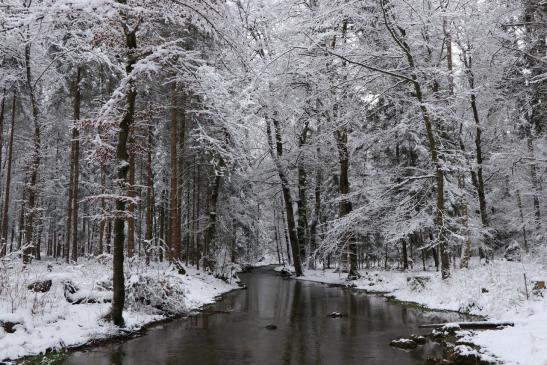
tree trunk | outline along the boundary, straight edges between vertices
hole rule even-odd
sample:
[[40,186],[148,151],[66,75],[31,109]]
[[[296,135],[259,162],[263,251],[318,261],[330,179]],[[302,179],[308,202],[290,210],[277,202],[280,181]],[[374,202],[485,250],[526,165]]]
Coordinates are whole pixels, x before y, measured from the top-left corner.
[[[125,218],[126,205],[124,197],[120,196],[115,200],[115,206],[117,214],[114,220],[113,271],[113,297],[112,304],[111,319],[115,325],[120,326],[124,325],[123,312],[125,297],[124,273],[123,269],[124,263],[124,248],[125,234],[124,229],[126,217]],[[126,194],[126,186],[129,167],[128,143],[130,127],[134,119],[135,105],[137,93],[135,87],[135,82],[132,77],[129,81],[129,89],[127,93],[127,108],[119,125],[118,140],[116,152],[116,157],[118,161],[118,169],[117,173],[119,194]],[[130,31],[126,29],[126,42],[127,52],[126,75],[130,75],[136,62],[134,51],[137,48],[136,37],[137,28]],[[126,1],[119,0],[122,4]]]
[[79,127],[77,124],[80,119],[81,95],[80,87],[81,75],[81,68],[77,66],[77,73],[74,91],[74,124],[72,132],[72,147],[73,181],[71,184],[72,188],[72,207],[71,211],[73,216],[72,221],[71,239],[72,243],[72,253],[71,257],[72,261],[76,262],[78,257],[78,215],[79,205],[78,200],[79,186],[79,160],[80,150],[79,142],[80,136]]
[[[3,157],[3,141],[4,125],[5,117],[4,119],[5,111],[5,102],[7,97],[5,88],[2,93],[2,99],[0,107],[0,186],[1,188],[2,178],[2,171],[3,167],[2,163]],[[1,225],[0,226],[0,232],[1,230]],[[1,224],[1,220],[0,219],[0,224]],[[1,243],[0,242],[0,247],[1,247]]]
[[[220,187],[222,183],[222,175],[219,174],[222,172],[217,172],[214,178],[210,191],[208,205],[209,216],[209,220],[208,225],[206,229],[205,239],[206,255],[209,256],[209,248],[214,239],[216,231],[217,211],[217,206]],[[221,170],[224,166],[222,158],[220,158],[219,166]]]
[[519,216],[521,221],[523,237],[525,251],[528,253],[529,249],[527,238],[526,223],[524,219],[523,208],[521,196],[520,189],[517,189],[516,192],[517,204],[519,211]]
[[[339,180],[339,193],[341,197],[341,200],[339,204],[339,219],[349,214],[352,210],[352,205],[350,201],[347,197],[350,191],[349,174],[349,152],[347,146],[347,130],[343,129],[335,130],[335,135],[339,156],[340,175]],[[357,267],[357,247],[353,233],[349,233],[343,238],[344,246],[347,246],[347,253],[349,256],[349,261],[348,280],[352,280],[360,277]],[[346,251],[341,254],[346,256]]]
[[152,247],[153,227],[154,202],[153,191],[153,181],[152,158],[152,126],[148,126],[148,139],[147,160],[146,171],[147,169],[146,184],[147,189],[146,196],[146,219],[145,242],[145,247],[146,263],[149,264],[150,262],[150,251]]
[[7,166],[6,173],[6,177],[5,190],[3,210],[2,217],[2,249],[0,253],[0,257],[6,256],[6,252],[8,237],[8,230],[9,208],[9,203],[11,184],[11,178],[13,155],[13,148],[14,132],[16,109],[16,93],[14,92],[12,104],[11,126],[10,131],[8,146]]
[[25,223],[25,241],[23,249],[23,261],[25,264],[29,262],[34,243],[34,220],[36,213],[36,206],[38,190],[38,175],[41,158],[41,128],[39,122],[39,112],[33,85],[32,80],[30,59],[31,53],[31,44],[29,41],[25,47],[26,82],[30,97],[34,130],[33,131],[33,144],[31,162],[29,168],[29,184],[27,188],[26,220]]
[[299,246],[300,259],[307,263],[306,253],[307,233],[308,226],[307,213],[307,174],[304,165],[302,150],[306,142],[308,131],[308,123],[306,123],[299,137],[299,145],[300,155],[298,161],[298,193],[297,210],[298,214],[297,227],[297,233]]
[[289,234],[289,239],[291,247],[293,261],[296,276],[302,276],[303,274],[300,260],[299,243],[297,234],[293,209],[293,202],[290,190],[290,186],[281,161],[283,154],[283,146],[281,138],[281,133],[278,120],[273,119],[273,123],[275,131],[275,142],[277,154],[274,150],[273,144],[272,133],[269,121],[266,121],[268,142],[271,156],[276,166],[279,177],[281,181],[282,192],[284,197],[286,214]]
[[474,82],[474,75],[472,71],[472,61],[471,57],[464,51],[464,62],[469,86],[471,91],[470,100],[473,116],[476,125],[475,142],[476,152],[475,150],[477,168],[476,177],[476,186],[479,203],[479,208],[482,226],[487,227],[489,223],[485,195],[485,187],[483,175],[482,137],[481,136],[482,132],[480,124],[480,119],[477,106]]
[[408,258],[407,247],[407,243],[406,239],[402,239],[402,254],[403,268],[404,270],[408,270]]
[[177,86],[175,82],[172,87],[171,106],[170,137],[170,175],[169,210],[169,244],[168,242],[169,258],[170,262],[174,262],[180,258],[180,242],[179,233],[180,229],[179,225],[178,196],[178,178],[177,143],[178,136],[177,129]]
[[[135,248],[135,204],[131,200],[128,205],[127,233],[127,257],[133,257]],[[128,189],[128,197],[131,199],[135,199],[136,195],[135,188],[135,153],[130,151],[129,158],[129,169],[128,176],[129,174]]]
[[[104,233],[106,225],[106,220],[102,216],[99,225],[99,238],[97,254],[100,255],[104,252],[104,246],[103,242],[104,238]],[[101,172],[100,170],[101,178],[101,191],[104,195],[106,182],[106,177],[105,168],[103,164],[101,164]],[[105,199],[101,197],[100,201],[101,213],[102,215],[105,210]]]

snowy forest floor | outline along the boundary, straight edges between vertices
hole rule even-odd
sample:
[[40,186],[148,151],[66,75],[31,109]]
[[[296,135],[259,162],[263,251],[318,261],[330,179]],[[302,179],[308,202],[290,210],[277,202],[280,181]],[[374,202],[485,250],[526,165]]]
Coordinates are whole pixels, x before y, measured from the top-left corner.
[[52,261],[35,261],[24,269],[20,261],[3,261],[0,271],[0,361],[41,354],[48,350],[75,347],[114,337],[132,334],[149,324],[193,311],[204,305],[215,301],[216,296],[237,288],[234,278],[231,285],[208,274],[189,267],[183,276],[166,264],[154,263],[147,267],[141,260],[126,260],[126,309],[124,313],[125,326],[122,330],[103,319],[111,308],[112,288],[111,259],[107,255],[99,259],[82,259],[75,265]]
[[[529,260],[525,263],[494,260],[487,264],[481,263],[477,260],[472,261],[469,269],[454,270],[450,279],[442,281],[439,272],[417,270],[408,272],[376,270],[359,270],[363,277],[353,282],[356,288],[389,295],[400,301],[416,303],[430,309],[447,310],[482,316],[489,320],[514,322],[515,326],[500,330],[476,331],[472,333],[471,341],[482,348],[488,358],[493,355],[504,363],[514,365],[547,365],[547,292],[543,289],[543,295],[533,294],[531,282],[535,279],[547,280],[547,271],[543,265]],[[331,269],[323,270],[307,270],[299,279],[330,284],[346,285],[346,274],[340,274]],[[408,284],[407,278],[412,276],[431,277],[424,286]],[[527,278],[527,288],[525,287],[524,272]],[[279,267],[275,269],[279,271],[284,267]]]

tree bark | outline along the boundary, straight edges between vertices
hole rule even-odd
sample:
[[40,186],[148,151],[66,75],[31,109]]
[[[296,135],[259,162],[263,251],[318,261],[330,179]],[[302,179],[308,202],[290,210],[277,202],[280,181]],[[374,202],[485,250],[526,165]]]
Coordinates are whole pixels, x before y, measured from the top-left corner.
[[6,255],[7,242],[8,238],[8,226],[9,204],[11,184],[11,178],[13,155],[13,151],[14,129],[15,125],[16,105],[16,94],[14,91],[12,106],[11,126],[10,131],[8,146],[7,166],[6,171],[6,177],[5,190],[3,210],[2,217],[2,249],[0,253],[0,258]]

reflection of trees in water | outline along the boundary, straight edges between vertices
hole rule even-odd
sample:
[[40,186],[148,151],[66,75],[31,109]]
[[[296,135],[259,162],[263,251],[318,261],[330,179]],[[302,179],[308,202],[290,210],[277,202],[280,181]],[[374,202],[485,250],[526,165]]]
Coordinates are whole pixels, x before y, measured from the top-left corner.
[[119,346],[118,346],[116,350],[111,353],[110,354],[110,365],[123,365],[123,360],[126,356],[125,352],[122,350],[123,346],[123,345]]

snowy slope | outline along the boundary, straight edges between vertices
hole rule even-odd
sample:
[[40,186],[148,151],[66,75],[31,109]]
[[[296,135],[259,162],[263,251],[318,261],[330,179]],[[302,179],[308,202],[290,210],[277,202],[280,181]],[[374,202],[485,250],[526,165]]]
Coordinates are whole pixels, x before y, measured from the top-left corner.
[[[34,262],[24,270],[19,262],[6,263],[0,298],[0,324],[6,322],[17,323],[9,333],[0,327],[0,360],[20,358],[24,356],[41,354],[47,350],[79,346],[96,340],[129,333],[141,329],[144,325],[166,318],[171,315],[186,313],[214,301],[216,296],[236,288],[235,282],[230,285],[208,274],[190,268],[185,275],[180,275],[164,264],[154,263],[148,267],[136,261],[126,266],[126,279],[127,285],[149,278],[153,290],[166,290],[177,294],[175,303],[169,303],[170,313],[127,299],[124,314],[126,326],[121,330],[103,319],[110,309],[110,303],[92,303],[70,304],[65,297],[65,283],[69,282],[79,288],[78,292],[70,297],[100,300],[111,298],[111,292],[103,287],[108,285],[111,274],[109,261],[102,264],[94,260],[82,260],[76,266],[52,262]],[[37,280],[52,280],[51,290],[44,293],[31,291],[26,287]]]

